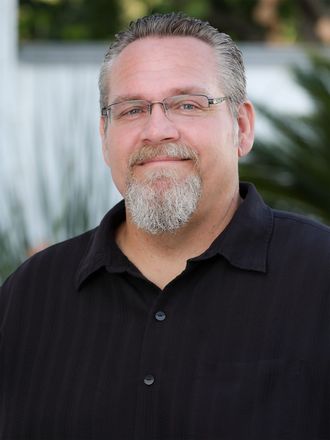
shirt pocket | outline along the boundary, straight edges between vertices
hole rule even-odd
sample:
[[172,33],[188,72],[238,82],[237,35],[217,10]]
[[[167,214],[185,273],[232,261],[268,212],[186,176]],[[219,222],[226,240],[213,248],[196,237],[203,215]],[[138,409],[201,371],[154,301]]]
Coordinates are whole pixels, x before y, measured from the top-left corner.
[[292,438],[299,408],[299,388],[301,368],[301,361],[291,360],[272,359],[247,362],[224,362],[220,361],[200,362],[197,368],[191,396],[193,425],[192,434],[202,437],[221,439],[265,439]]

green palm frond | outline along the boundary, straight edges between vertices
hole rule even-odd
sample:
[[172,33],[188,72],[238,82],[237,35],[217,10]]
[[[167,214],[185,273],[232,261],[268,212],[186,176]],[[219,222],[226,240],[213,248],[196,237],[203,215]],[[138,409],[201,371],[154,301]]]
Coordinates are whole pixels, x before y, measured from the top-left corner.
[[241,180],[249,180],[254,182],[265,198],[267,202],[276,207],[289,210],[295,210],[320,219],[326,223],[330,223],[330,150],[329,142],[330,136],[330,60],[317,54],[309,54],[307,67],[294,67],[293,71],[295,79],[309,97],[313,106],[310,114],[301,116],[291,115],[282,115],[271,111],[263,106],[257,106],[258,111],[270,122],[274,132],[273,141],[267,142],[261,139],[257,139],[251,157],[240,165]]

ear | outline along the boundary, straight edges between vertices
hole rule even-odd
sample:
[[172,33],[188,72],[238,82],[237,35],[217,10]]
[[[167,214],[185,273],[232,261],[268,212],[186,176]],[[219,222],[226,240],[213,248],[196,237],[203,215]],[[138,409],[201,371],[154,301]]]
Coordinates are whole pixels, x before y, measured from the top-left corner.
[[253,105],[249,100],[240,105],[238,113],[237,120],[239,130],[238,149],[238,156],[241,157],[245,156],[249,153],[252,148],[254,140],[254,129],[255,113]]
[[108,122],[105,117],[101,116],[100,118],[99,125],[99,133],[101,138],[102,146],[102,151],[104,159],[107,165],[109,166],[109,146],[107,140],[107,128]]

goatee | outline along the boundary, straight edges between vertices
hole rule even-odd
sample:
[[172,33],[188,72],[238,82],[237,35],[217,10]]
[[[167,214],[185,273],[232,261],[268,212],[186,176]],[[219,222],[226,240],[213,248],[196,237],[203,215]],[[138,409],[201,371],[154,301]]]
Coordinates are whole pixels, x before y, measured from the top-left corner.
[[[125,199],[126,208],[132,220],[137,227],[151,234],[159,234],[169,232],[174,232],[184,225],[188,223],[197,208],[202,190],[202,183],[201,178],[198,172],[198,156],[193,150],[185,145],[172,143],[156,146],[145,146],[132,156],[130,162],[130,172],[128,178]],[[193,160],[194,168],[193,173],[185,177],[180,176],[176,170],[164,167],[147,173],[145,177],[142,181],[138,181],[133,174],[133,167],[144,161],[158,156]]]

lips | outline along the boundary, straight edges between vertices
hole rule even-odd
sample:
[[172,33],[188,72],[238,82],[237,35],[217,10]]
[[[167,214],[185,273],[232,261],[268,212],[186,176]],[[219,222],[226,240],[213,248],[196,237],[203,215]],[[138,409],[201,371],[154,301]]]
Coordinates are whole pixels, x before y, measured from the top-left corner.
[[144,165],[151,163],[165,164],[165,162],[175,162],[179,161],[192,160],[196,165],[198,162],[198,155],[193,149],[186,145],[181,143],[167,143],[169,144],[153,145],[145,145],[131,155],[129,159],[129,167],[131,168],[135,166]]
[[162,162],[160,163],[169,162],[173,162],[186,161],[190,159],[186,158],[174,157],[166,156],[159,156],[161,157],[148,158],[150,159],[143,160],[137,163],[137,165],[143,165],[151,163],[157,163]]

